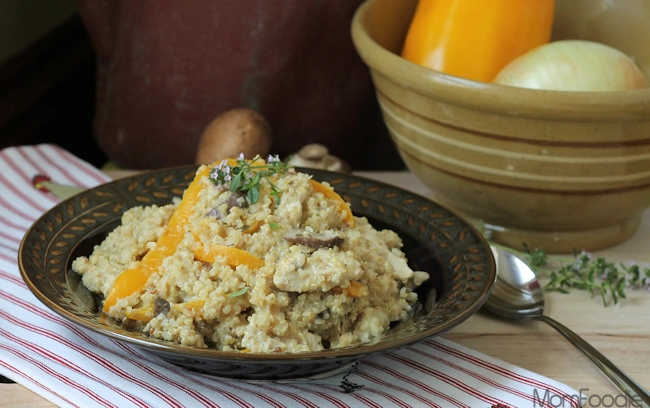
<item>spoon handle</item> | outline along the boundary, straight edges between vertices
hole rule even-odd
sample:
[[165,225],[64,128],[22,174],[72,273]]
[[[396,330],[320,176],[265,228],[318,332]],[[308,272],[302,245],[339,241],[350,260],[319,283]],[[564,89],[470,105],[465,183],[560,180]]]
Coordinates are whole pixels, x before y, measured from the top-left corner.
[[542,321],[548,324],[556,330],[572,343],[576,347],[589,357],[594,364],[618,387],[635,403],[629,406],[650,408],[650,394],[642,387],[621,370],[607,358],[579,336],[568,328],[550,317],[541,314],[533,319]]

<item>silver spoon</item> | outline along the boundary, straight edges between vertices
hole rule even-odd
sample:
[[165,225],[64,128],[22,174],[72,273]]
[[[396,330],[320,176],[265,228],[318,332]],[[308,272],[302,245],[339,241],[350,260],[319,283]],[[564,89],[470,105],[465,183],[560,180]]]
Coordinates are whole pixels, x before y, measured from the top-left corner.
[[650,394],[642,387],[583,339],[568,328],[550,317],[544,315],[544,301],[542,289],[536,278],[535,274],[526,263],[515,255],[500,248],[492,247],[497,267],[497,279],[491,295],[484,305],[487,310],[499,316],[514,320],[527,319],[545,322],[555,329],[581,351],[620,389],[634,402],[636,407],[650,407]]

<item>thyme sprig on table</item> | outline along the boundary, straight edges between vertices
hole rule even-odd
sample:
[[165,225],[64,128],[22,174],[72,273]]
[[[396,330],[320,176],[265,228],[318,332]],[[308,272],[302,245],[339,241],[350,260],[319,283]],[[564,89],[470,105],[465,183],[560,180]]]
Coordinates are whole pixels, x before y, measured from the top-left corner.
[[219,188],[228,189],[232,192],[238,191],[246,194],[248,201],[253,204],[259,200],[261,186],[260,182],[263,178],[268,182],[272,190],[270,194],[274,197],[277,204],[280,204],[280,191],[276,185],[270,180],[270,177],[286,173],[291,166],[281,161],[277,155],[269,155],[265,163],[258,154],[251,160],[246,160],[242,152],[236,160],[234,165],[231,160],[224,160],[215,166],[210,172],[209,179]]
[[566,264],[555,270],[548,270],[544,269],[548,264],[548,256],[541,248],[533,251],[526,247],[527,256],[529,264],[537,271],[550,279],[542,288],[546,291],[556,291],[568,294],[570,289],[585,290],[594,295],[599,292],[605,307],[612,301],[617,304],[619,299],[626,299],[625,290],[629,288],[650,288],[650,268],[634,264],[628,265],[621,263],[617,264],[609,261],[602,257],[594,257],[587,252],[575,253],[573,261]]

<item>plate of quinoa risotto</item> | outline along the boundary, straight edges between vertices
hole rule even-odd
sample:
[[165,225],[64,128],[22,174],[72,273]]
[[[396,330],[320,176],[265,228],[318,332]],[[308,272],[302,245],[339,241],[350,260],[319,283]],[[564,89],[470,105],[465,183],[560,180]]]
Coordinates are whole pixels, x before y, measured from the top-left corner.
[[104,184],[69,198],[47,212],[26,233],[19,252],[19,265],[24,280],[40,301],[65,318],[98,333],[138,347],[184,368],[212,375],[249,380],[288,380],[331,375],[364,356],[404,346],[447,332],[477,311],[489,295],[497,273],[489,246],[478,231],[451,212],[428,199],[393,186],[351,175],[287,166],[276,157],[247,159],[242,157],[208,165],[157,170]]

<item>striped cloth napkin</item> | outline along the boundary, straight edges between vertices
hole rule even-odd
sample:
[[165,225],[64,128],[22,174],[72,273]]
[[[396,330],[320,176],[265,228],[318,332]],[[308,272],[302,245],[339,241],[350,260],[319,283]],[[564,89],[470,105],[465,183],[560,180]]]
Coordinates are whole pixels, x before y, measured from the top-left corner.
[[567,386],[518,367],[494,359],[440,338],[431,339],[412,346],[362,360],[349,372],[318,381],[281,383],[236,381],[212,377],[183,370],[129,345],[118,342],[72,324],[49,310],[34,297],[21,279],[17,264],[17,253],[23,234],[39,216],[60,201],[54,194],[34,188],[34,176],[43,175],[55,183],[89,188],[109,180],[102,172],[55,145],[38,145],[7,148],[0,152],[0,374],[12,379],[61,407],[258,407],[343,407],[354,406],[383,407],[514,407],[551,406],[543,401],[544,396],[574,396],[578,393]]

